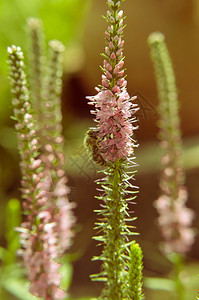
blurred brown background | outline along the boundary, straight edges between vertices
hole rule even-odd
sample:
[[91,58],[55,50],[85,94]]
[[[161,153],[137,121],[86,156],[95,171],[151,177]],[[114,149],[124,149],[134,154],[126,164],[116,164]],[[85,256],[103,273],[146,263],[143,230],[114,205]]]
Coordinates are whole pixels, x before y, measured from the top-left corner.
[[[141,188],[137,200],[138,204],[133,208],[138,219],[136,225],[140,234],[139,240],[144,252],[145,274],[153,276],[166,276],[171,269],[170,263],[164,258],[159,250],[158,243],[161,239],[155,220],[157,215],[152,203],[159,195],[159,180],[160,168],[159,161],[160,155],[158,147],[157,133],[158,129],[156,124],[158,119],[156,108],[158,102],[153,67],[150,57],[150,53],[147,41],[149,34],[154,31],[160,31],[164,33],[173,63],[176,77],[179,94],[181,123],[185,152],[185,162],[189,199],[188,206],[193,208],[197,212],[199,207],[198,203],[199,153],[198,91],[199,73],[199,0],[145,0],[141,1],[127,0],[121,5],[127,17],[125,21],[127,25],[125,29],[125,65],[127,69],[128,91],[131,96],[137,95],[141,108],[139,115],[140,130],[135,134],[140,146],[136,151],[137,160],[140,166],[136,175],[136,184]],[[95,95],[94,87],[100,84],[101,72],[99,66],[103,60],[99,53],[104,51],[104,34],[107,24],[101,16],[107,11],[105,1],[99,0],[94,0],[87,21],[85,33],[83,39],[83,46],[85,59],[81,69],[77,72],[69,74],[70,106],[75,116],[82,120],[89,119],[89,123],[92,124],[92,117],[89,113],[89,107],[85,102],[85,95]],[[76,292],[75,282],[84,289],[86,285],[100,291],[100,284],[89,284],[88,276],[99,268],[96,262],[90,262],[92,255],[96,255],[100,250],[95,247],[96,243],[91,240],[93,224],[96,218],[91,211],[98,208],[99,202],[93,198],[96,193],[94,184],[88,182],[85,175],[74,179],[77,185],[77,192],[75,198],[78,203],[77,213],[80,224],[84,227],[77,236],[76,247],[83,246],[84,254],[74,265],[74,284],[71,289]],[[199,243],[197,239],[188,259],[189,263],[194,265],[198,258]],[[193,226],[198,228],[197,215]],[[83,196],[82,189],[86,192]],[[158,297],[163,296],[158,293]]]
[[[196,216],[193,226],[198,230],[199,224],[198,218],[199,204],[198,198],[199,192],[199,123],[198,119],[199,103],[198,99],[199,77],[199,0],[127,0],[121,5],[126,17],[125,40],[125,65],[127,69],[128,91],[131,96],[136,95],[141,108],[138,114],[140,128],[134,135],[140,145],[135,152],[138,164],[135,184],[139,187],[140,192],[137,198],[137,205],[130,208],[138,218],[135,224],[140,235],[137,239],[141,244],[144,255],[144,276],[168,277],[172,271],[171,265],[161,253],[159,247],[161,237],[156,224],[157,214],[152,202],[159,196],[160,153],[157,136],[157,123],[158,117],[156,109],[158,103],[154,73],[147,41],[149,34],[154,31],[160,31],[164,33],[174,66],[179,94],[181,124],[184,147],[184,158],[189,196],[188,206],[194,209]],[[99,176],[97,167],[90,162],[83,146],[84,136],[89,127],[94,125],[85,96],[96,94],[94,88],[101,82],[101,71],[99,67],[104,59],[99,54],[104,51],[104,32],[107,26],[106,21],[101,17],[107,12],[106,0],[92,0],[90,9],[85,20],[72,28],[64,28],[60,22],[56,37],[56,22],[52,22],[55,28],[55,32],[52,37],[50,29],[46,25],[48,39],[58,38],[68,30],[70,42],[65,41],[66,47],[64,67],[63,104],[63,124],[64,128],[66,156],[66,169],[69,179],[69,184],[72,190],[71,199],[77,203],[75,210],[77,221],[77,231],[73,246],[71,250],[74,269],[72,285],[70,291],[73,296],[87,295],[94,296],[100,293],[102,285],[97,283],[91,283],[89,275],[99,271],[100,265],[96,262],[91,262],[92,256],[100,253],[100,249],[92,238],[95,233],[93,229],[96,216],[93,210],[99,208],[99,201],[93,197],[97,194],[95,181]],[[7,92],[6,97],[2,98],[5,104],[1,111],[2,131],[0,125],[0,182],[2,186],[0,192],[1,199],[0,216],[1,238],[3,246],[6,244],[4,236],[4,210],[6,202],[13,197],[20,199],[20,173],[18,165],[19,159],[17,155],[16,138],[13,128],[13,122],[8,118],[11,111],[11,98]],[[193,299],[196,295],[199,270],[199,240],[197,235],[196,241],[186,260],[184,275],[189,295],[189,299]],[[153,293],[147,290],[146,299],[174,299],[173,295],[165,291]],[[80,12],[61,10],[63,19],[71,19]],[[7,68],[6,63],[3,67],[5,73],[1,79],[2,88],[8,81],[6,76]],[[24,31],[25,23],[17,28],[18,32]],[[7,46],[13,37],[3,39]],[[9,23],[12,18],[5,18]],[[53,10],[49,5],[49,13]]]

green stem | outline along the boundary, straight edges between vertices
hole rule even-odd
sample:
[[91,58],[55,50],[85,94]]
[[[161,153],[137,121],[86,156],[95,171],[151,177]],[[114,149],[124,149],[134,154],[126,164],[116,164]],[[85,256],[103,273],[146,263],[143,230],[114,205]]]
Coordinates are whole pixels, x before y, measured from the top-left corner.
[[154,63],[157,84],[159,103],[160,120],[159,123],[160,131],[159,136],[161,140],[166,142],[164,148],[166,148],[165,152],[169,155],[169,159],[166,166],[173,169],[173,174],[169,176],[168,186],[170,195],[173,202],[178,196],[178,189],[180,185],[184,184],[184,174],[181,151],[182,153],[182,147],[180,127],[179,110],[178,93],[177,95],[176,81],[174,72],[170,56],[165,42],[164,35],[158,32],[150,34],[148,41],[151,49],[151,56]]
[[103,209],[98,211],[98,215],[102,216],[99,223],[96,223],[97,227],[96,228],[103,234],[94,238],[100,242],[100,246],[103,242],[103,248],[102,255],[94,258],[102,261],[102,273],[92,276],[94,280],[100,280],[106,282],[102,295],[99,299],[120,300],[130,300],[129,285],[129,271],[130,251],[129,246],[134,242],[127,242],[127,237],[134,234],[130,231],[126,222],[134,220],[129,218],[127,201],[126,197],[127,189],[126,191],[127,185],[126,181],[127,179],[127,175],[124,169],[123,161],[118,160],[110,166],[106,171],[105,169],[106,178],[99,182],[104,189],[105,194],[99,198],[105,202],[105,205]]
[[110,213],[108,222],[107,231],[107,241],[110,241],[107,245],[108,249],[107,248],[108,256],[110,262],[107,266],[107,270],[109,289],[109,295],[110,299],[123,299],[122,283],[120,279],[122,273],[125,268],[124,263],[121,258],[122,250],[121,248],[124,244],[124,237],[122,236],[123,228],[123,223],[124,217],[122,211],[122,205],[121,196],[118,189],[120,181],[120,177],[119,170],[116,164],[114,169],[112,181],[113,189],[110,195],[110,200],[106,201],[107,207]]
[[43,95],[45,71],[45,65],[46,61],[45,52],[45,41],[42,21],[36,18],[29,18],[27,23],[29,32],[28,36],[29,40],[29,66],[30,86],[31,102],[38,124],[39,129],[42,121],[42,108],[41,106]]
[[175,256],[175,260],[173,261],[175,274],[174,276],[175,276],[176,293],[178,298],[178,300],[184,300],[186,299],[185,290],[184,284],[181,278],[181,275],[184,268],[184,260],[182,256],[176,253]]

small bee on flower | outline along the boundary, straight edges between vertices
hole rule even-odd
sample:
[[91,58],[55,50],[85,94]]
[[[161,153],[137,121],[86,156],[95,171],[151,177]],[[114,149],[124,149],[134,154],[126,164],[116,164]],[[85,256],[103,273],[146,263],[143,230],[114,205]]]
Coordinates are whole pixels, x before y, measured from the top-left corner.
[[92,155],[92,158],[94,162],[98,165],[102,166],[106,166],[107,164],[107,163],[103,157],[103,151],[101,151],[100,146],[99,130],[95,129],[90,129],[86,132],[86,136],[84,140],[84,144],[85,146]]

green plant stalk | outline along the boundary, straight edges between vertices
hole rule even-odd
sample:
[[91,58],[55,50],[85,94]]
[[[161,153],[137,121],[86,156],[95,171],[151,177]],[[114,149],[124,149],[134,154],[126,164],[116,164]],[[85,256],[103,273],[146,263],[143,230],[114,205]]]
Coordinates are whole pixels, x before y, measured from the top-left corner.
[[98,226],[96,228],[99,232],[100,236],[94,237],[97,240],[103,245],[103,250],[101,256],[93,258],[102,261],[102,267],[103,271],[99,274],[91,276],[95,280],[105,281],[105,286],[102,295],[99,299],[122,300],[126,299],[131,299],[131,288],[129,284],[129,269],[131,264],[130,259],[130,250],[129,248],[133,241],[127,243],[127,237],[136,234],[130,230],[135,227],[127,224],[133,221],[137,218],[130,218],[128,211],[128,201],[132,201],[135,197],[127,198],[126,195],[128,192],[135,193],[135,191],[127,191],[127,186],[130,185],[128,181],[131,176],[128,176],[125,169],[125,165],[123,161],[117,160],[111,167],[107,168],[104,172],[106,176],[103,180],[98,182],[103,188],[105,193],[104,196],[98,198],[104,201],[104,206],[102,210],[98,210],[97,212],[100,217],[100,222],[95,224]]
[[[32,204],[31,210],[29,207],[24,213],[27,219],[29,214],[32,215],[32,210],[36,208],[36,196],[39,192],[36,187],[31,195],[30,192],[35,185],[34,179],[35,169],[33,166],[34,161],[37,157],[39,153],[38,143],[36,133],[34,120],[32,119],[31,110],[30,100],[29,95],[29,91],[27,87],[27,83],[24,63],[23,58],[23,53],[20,47],[13,46],[8,48],[9,67],[10,73],[11,90],[13,98],[12,102],[14,115],[12,118],[16,121],[15,128],[18,134],[18,147],[21,160],[20,164],[22,176],[22,198],[25,199],[30,195],[32,201],[31,206]],[[33,223],[35,224],[35,228],[37,228],[37,220],[36,216],[33,216]]]
[[[136,286],[132,287],[130,283],[130,268],[135,268],[131,264],[131,255],[130,246],[135,242],[131,240],[131,236],[137,234],[131,230],[135,228],[132,223],[136,218],[130,218],[128,204],[135,199],[136,188],[131,185],[130,181],[133,177],[135,172],[129,172],[129,167],[133,167],[133,148],[135,147],[132,137],[134,131],[137,127],[132,124],[137,121],[134,115],[138,109],[138,105],[131,102],[136,98],[130,98],[126,88],[127,84],[125,77],[123,49],[124,43],[123,37],[124,21],[123,11],[120,9],[121,1],[115,0],[107,0],[108,10],[106,16],[104,17],[108,24],[107,32],[105,30],[105,50],[102,56],[104,60],[101,68],[103,72],[101,83],[96,89],[98,93],[96,96],[87,97],[90,104],[95,106],[95,110],[90,113],[95,114],[96,128],[89,129],[85,141],[85,145],[89,150],[92,156],[94,163],[103,167],[104,178],[99,180],[101,195],[97,198],[103,201],[102,209],[96,211],[99,217],[95,227],[98,232],[98,236],[94,237],[102,247],[102,254],[93,260],[102,260],[102,271],[98,274],[92,275],[92,280],[104,281],[105,286],[99,299],[118,300],[132,300],[132,288],[136,290]],[[141,256],[137,263],[139,264],[142,259]],[[142,285],[139,283],[134,281],[135,284]]]
[[45,39],[42,22],[36,18],[29,18],[27,22],[28,28],[29,50],[28,52],[29,54],[28,60],[29,64],[30,89],[31,100],[32,106],[34,110],[36,119],[38,123],[38,129],[42,121],[42,107],[41,107],[43,95],[44,86],[45,78],[46,60]]
[[180,254],[176,253],[170,253],[172,254],[168,254],[168,259],[173,263],[174,267],[174,282],[177,296],[179,300],[185,300],[186,298],[186,296],[184,284],[181,278],[182,273],[184,268],[184,256]]
[[[38,123],[38,134],[40,138],[41,147],[40,152],[46,156],[46,160],[49,153],[49,145],[46,149],[47,145],[51,144],[51,155],[53,151],[54,158],[51,162],[51,167],[57,168],[63,167],[64,162],[63,155],[63,143],[64,139],[62,135],[62,127],[61,96],[62,86],[63,64],[63,52],[65,48],[61,42],[56,40],[49,41],[49,46],[48,57],[46,57],[45,40],[45,36],[41,20],[34,18],[29,18],[28,23],[30,45],[29,64],[30,68],[31,90],[31,101],[35,113],[35,117]],[[58,180],[56,174],[51,174],[54,180]],[[49,160],[47,164],[49,166]]]
[[[162,142],[162,145],[166,155],[166,162],[164,168],[166,170],[172,170],[172,174],[166,175],[163,172],[160,184],[163,193],[169,196],[171,200],[171,210],[174,209],[174,204],[179,195],[179,188],[184,184],[185,178],[182,159],[182,147],[180,127],[179,110],[178,98],[176,84],[175,76],[170,56],[164,39],[164,35],[158,32],[156,32],[149,35],[148,42],[151,49],[151,57],[154,64],[157,85],[159,102],[160,123],[159,121],[160,132],[159,137]],[[176,258],[172,260],[175,274],[174,278],[175,282],[177,295],[179,300],[184,300],[185,294],[184,285],[180,277],[180,273],[183,267],[183,261],[178,253],[172,253]]]
[[148,40],[151,50],[151,57],[154,64],[157,85],[159,102],[159,107],[160,119],[159,123],[160,131],[159,136],[160,140],[169,142],[164,148],[166,148],[165,152],[169,153],[170,157],[170,160],[167,167],[172,167],[174,171],[173,176],[170,176],[170,179],[168,183],[171,197],[173,201],[178,197],[178,190],[179,186],[184,184],[185,179],[181,151],[182,153],[182,145],[180,128],[179,109],[178,95],[177,92],[175,76],[171,60],[166,44],[164,40],[164,35],[157,32],[150,35]]
[[42,104],[42,129],[41,136],[44,146],[49,143],[49,140],[51,140],[51,143],[55,152],[59,153],[63,153],[63,143],[64,139],[62,135],[62,123],[61,100],[62,83],[63,67],[63,53],[65,49],[64,45],[59,41],[53,40],[49,42],[49,51],[47,69],[47,74],[45,82],[44,92]]
[[178,255],[178,257],[175,262],[174,265],[175,265],[175,269],[174,267],[176,273],[175,276],[176,277],[175,281],[176,285],[176,289],[178,297],[179,300],[185,300],[186,298],[186,296],[184,284],[181,279],[181,275],[184,268],[184,261],[182,256]]

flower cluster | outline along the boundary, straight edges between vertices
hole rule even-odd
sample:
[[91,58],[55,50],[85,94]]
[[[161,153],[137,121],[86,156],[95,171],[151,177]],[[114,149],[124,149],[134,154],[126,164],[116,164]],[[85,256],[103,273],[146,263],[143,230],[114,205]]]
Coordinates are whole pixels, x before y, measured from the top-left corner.
[[167,253],[173,252],[180,253],[186,253],[191,247],[194,241],[194,232],[191,226],[193,220],[194,214],[192,210],[186,207],[187,195],[187,191],[184,185],[185,175],[182,159],[182,146],[179,115],[179,105],[175,77],[172,64],[169,53],[164,40],[164,35],[160,33],[152,33],[149,37],[148,41],[151,48],[151,55],[154,62],[159,96],[159,108],[160,116],[159,125],[160,129],[159,136],[161,141],[160,145],[164,153],[161,162],[163,166],[163,169],[160,182],[160,186],[162,194],[155,203],[155,205],[160,215],[158,221],[163,236],[165,240],[164,245],[164,251]]
[[58,252],[57,233],[55,229],[57,225],[53,216],[52,211],[58,209],[54,206],[49,206],[47,190],[49,189],[50,182],[44,171],[41,159],[39,157],[39,143],[36,132],[36,128],[33,116],[31,113],[31,107],[24,68],[23,53],[19,47],[12,46],[8,48],[9,61],[10,67],[11,89],[13,96],[13,110],[14,114],[13,118],[16,122],[15,126],[18,136],[18,146],[21,159],[20,165],[22,176],[22,191],[24,215],[24,220],[20,228],[16,228],[20,233],[20,241],[22,246],[19,252],[23,260],[23,263],[27,271],[28,277],[31,282],[30,292],[39,297],[43,297],[47,300],[54,299],[60,299],[65,296],[65,292],[60,289],[61,276],[58,272],[61,265],[57,262]]
[[[60,41],[54,40],[49,42],[48,58],[46,55],[46,50],[44,46],[45,42],[45,36],[42,24],[40,20],[35,18],[28,19],[28,25],[30,36],[30,44],[29,59],[30,75],[31,83],[30,87],[31,91],[31,98],[34,111],[34,116],[37,121],[38,126],[37,131],[40,141],[40,158],[44,166],[45,177],[48,178],[49,184],[45,186],[45,190],[48,196],[49,205],[52,205],[51,209],[51,213],[56,224],[55,231],[57,232],[58,250],[59,255],[63,254],[65,250],[69,248],[72,235],[71,227],[74,223],[74,219],[71,212],[72,206],[68,199],[68,195],[71,191],[67,185],[67,178],[64,169],[64,148],[63,150],[64,139],[62,132],[61,94],[62,88],[63,60],[63,52],[65,48]],[[56,207],[55,212],[53,207]]]
[[56,40],[54,40],[49,42],[49,49],[48,64],[46,69],[47,73],[47,77],[44,84],[45,89],[42,91],[43,97],[42,105],[40,115],[42,116],[40,132],[41,148],[41,159],[44,164],[46,175],[50,177],[51,181],[48,192],[49,197],[48,201],[54,205],[55,203],[59,210],[59,213],[54,215],[57,226],[56,230],[58,234],[59,253],[63,254],[65,250],[69,248],[72,235],[71,226],[74,222],[74,219],[71,212],[72,204],[68,202],[68,197],[70,190],[66,184],[67,182],[67,178],[64,169],[64,150],[63,148],[64,138],[62,134],[62,126],[61,101],[60,97],[61,93],[62,83],[61,79],[62,75],[63,52],[65,48],[61,42]]
[[124,75],[124,63],[123,48],[124,44],[123,35],[123,31],[124,27],[123,22],[123,11],[119,9],[120,5],[120,1],[108,1],[107,2],[109,8],[106,18],[107,21],[110,25],[105,33],[106,41],[105,53],[101,55],[104,57],[103,67],[102,84],[96,89],[98,93],[97,95],[86,98],[91,101],[88,103],[95,106],[95,110],[91,110],[91,113],[95,114],[95,121],[98,123],[100,143],[100,151],[103,155],[104,159],[107,161],[113,162],[120,158],[124,159],[131,155],[133,151],[133,142],[131,138],[133,130],[137,128],[132,126],[132,121],[136,122],[135,118],[131,118],[138,108],[137,104],[133,104],[132,102],[136,97],[131,98],[126,90],[127,82]]
[[[95,228],[100,234],[94,237],[103,247],[101,255],[92,259],[102,261],[102,267],[100,272],[91,276],[93,280],[102,281],[106,283],[100,299],[107,299],[112,300],[119,299],[123,300],[138,299],[143,299],[142,294],[142,257],[141,250],[132,252],[133,260],[130,254],[130,247],[135,241],[129,241],[130,236],[135,234],[132,230],[133,226],[128,224],[136,218],[130,218],[128,210],[128,203],[134,200],[135,196],[129,197],[128,193],[135,194],[134,188],[129,181],[134,175],[134,171],[129,171],[127,167],[132,166],[134,141],[132,139],[133,132],[137,127],[132,124],[136,122],[136,118],[132,115],[138,110],[138,105],[132,102],[136,97],[130,98],[126,88],[127,84],[124,74],[124,62],[123,49],[124,45],[123,34],[124,25],[123,24],[123,12],[120,8],[121,1],[115,0],[108,0],[107,2],[109,9],[105,18],[109,25],[105,34],[106,42],[105,53],[102,55],[104,59],[102,70],[103,72],[101,84],[97,89],[97,95],[93,96],[87,98],[90,104],[96,107],[90,112],[95,115],[96,127],[89,130],[86,138],[85,143],[92,152],[93,161],[97,164],[106,168],[102,171],[106,176],[97,182],[102,188],[98,190],[102,192],[97,198],[103,201],[102,209],[96,211],[99,217]],[[135,273],[139,274],[136,281],[134,277]]]

